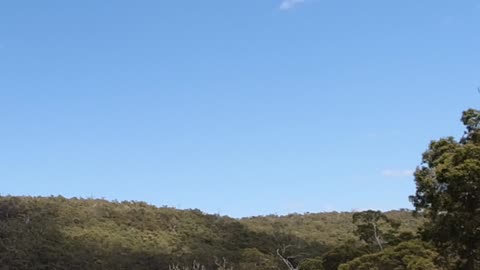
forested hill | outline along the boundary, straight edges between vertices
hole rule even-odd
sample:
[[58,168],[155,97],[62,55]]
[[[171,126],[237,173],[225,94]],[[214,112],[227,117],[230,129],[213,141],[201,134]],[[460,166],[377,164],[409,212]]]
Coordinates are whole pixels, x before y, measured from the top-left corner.
[[[219,269],[219,265],[236,269],[277,269],[283,266],[276,253],[277,249],[286,245],[292,245],[295,253],[308,258],[320,257],[335,246],[354,238],[352,219],[352,213],[326,213],[280,216],[270,216],[236,219],[215,215],[209,215],[197,210],[181,210],[165,207],[160,208],[141,202],[112,202],[96,199],[68,199],[61,197],[9,197],[0,197],[0,269],[168,269],[174,265],[183,266],[191,265],[195,261],[209,269]],[[401,231],[415,231],[422,221],[413,217],[410,211],[393,211],[386,213],[388,217],[401,223]]]
[[[356,237],[353,234],[355,227],[352,221],[353,212],[325,212],[321,213],[293,214],[283,216],[278,216],[274,215],[254,217],[242,219],[241,222],[254,232],[262,232],[270,234],[281,233],[291,235],[309,241],[313,241],[326,244],[330,246],[334,246],[338,244],[349,240]],[[400,222],[400,230],[414,233],[422,223],[423,219],[414,217],[412,212],[405,209],[385,212],[386,216],[392,219]]]

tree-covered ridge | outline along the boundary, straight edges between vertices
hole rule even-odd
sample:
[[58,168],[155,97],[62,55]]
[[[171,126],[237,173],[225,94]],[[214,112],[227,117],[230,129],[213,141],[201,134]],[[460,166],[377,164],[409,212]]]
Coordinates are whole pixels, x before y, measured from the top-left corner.
[[[61,197],[8,197],[0,197],[0,264],[6,269],[168,269],[173,266],[190,265],[195,261],[209,269],[218,269],[216,262],[222,258],[235,269],[276,269],[283,266],[276,253],[277,248],[287,245],[294,246],[289,251],[302,256],[296,259],[314,258],[319,257],[331,250],[335,244],[353,238],[352,213],[325,213],[300,215],[256,217],[239,220],[222,216],[205,214],[198,210],[181,210],[165,207],[157,207],[141,202],[112,202],[96,199],[68,199]],[[407,230],[414,230],[422,222],[412,217],[409,211],[395,211],[387,214],[405,222]]]
[[[354,212],[327,212],[323,213],[292,214],[284,216],[278,216],[274,215],[246,218],[240,221],[245,224],[254,231],[268,233],[266,234],[284,233],[293,235],[299,238],[322,243],[332,246],[345,241],[355,238],[354,231],[356,227],[352,221]],[[400,222],[400,231],[415,232],[417,228],[421,226],[423,222],[422,218],[412,216],[412,212],[406,209],[402,209],[397,211],[389,211],[384,214],[392,219]]]
[[228,258],[234,262],[241,261],[242,252],[252,247],[258,248],[260,253],[268,254],[268,244],[273,241],[271,238],[251,233],[241,224],[231,218],[206,215],[197,210],[181,211],[170,208],[159,208],[140,202],[110,202],[102,200],[67,199],[60,197],[40,198],[20,197],[2,197],[0,201],[1,238],[0,247],[0,264],[12,266],[12,269],[43,269],[39,262],[45,261],[47,269],[59,266],[71,269],[109,269],[168,269],[169,264],[190,262],[196,260],[207,265],[212,264],[211,260],[215,256]]
[[103,269],[236,270],[258,269],[315,270],[477,270],[480,265],[480,111],[470,110],[463,113],[462,121],[466,127],[465,135],[458,141],[451,137],[432,141],[415,173],[416,193],[410,197],[416,209],[414,213],[407,210],[393,211],[385,213],[372,210],[350,213],[293,214],[279,217],[275,215],[237,219],[222,216],[205,214],[198,210],[181,210],[165,207],[160,208],[141,202],[112,202],[96,199],[68,199],[61,197],[0,197],[0,270],[47,269]]

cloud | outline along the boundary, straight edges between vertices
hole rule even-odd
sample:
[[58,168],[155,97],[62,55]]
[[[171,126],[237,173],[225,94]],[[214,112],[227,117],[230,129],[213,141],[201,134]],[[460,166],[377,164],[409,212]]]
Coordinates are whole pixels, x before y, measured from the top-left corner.
[[413,170],[398,170],[386,169],[381,172],[382,176],[387,177],[392,177],[390,178],[399,177],[412,177],[414,172]]
[[298,5],[303,3],[306,0],[282,0],[282,1],[279,8],[281,9],[279,10],[288,10],[293,8]]

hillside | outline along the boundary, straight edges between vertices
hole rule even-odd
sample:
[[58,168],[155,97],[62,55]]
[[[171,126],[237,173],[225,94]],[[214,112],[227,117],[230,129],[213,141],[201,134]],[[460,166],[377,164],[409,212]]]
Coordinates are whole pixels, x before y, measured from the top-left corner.
[[[294,245],[296,251],[308,257],[317,257],[323,254],[341,241],[353,238],[352,213],[326,213],[299,215],[253,217],[238,220],[223,216],[205,214],[198,210],[181,210],[165,207],[157,207],[141,202],[112,202],[96,199],[68,199],[61,197],[0,197],[0,265],[5,269],[168,269],[170,264],[189,265],[195,260],[209,268],[218,268],[215,264],[215,258],[225,258],[228,265],[238,269],[276,269],[280,262],[274,254],[277,248],[283,245]],[[404,230],[414,231],[421,221],[412,217],[409,211],[391,211],[387,215],[402,222]]]
[[[291,214],[284,216],[275,216],[273,215],[267,216],[246,218],[241,220],[249,229],[256,232],[260,232],[268,234],[274,234],[278,233],[292,235],[306,241],[311,241],[319,243],[323,243],[329,246],[333,246],[350,239],[354,238],[353,231],[355,227],[352,221],[353,212],[327,212],[325,213]],[[415,232],[422,223],[422,219],[413,217],[411,211],[401,209],[397,211],[389,211],[385,213],[391,219],[401,222],[400,230],[410,232]]]

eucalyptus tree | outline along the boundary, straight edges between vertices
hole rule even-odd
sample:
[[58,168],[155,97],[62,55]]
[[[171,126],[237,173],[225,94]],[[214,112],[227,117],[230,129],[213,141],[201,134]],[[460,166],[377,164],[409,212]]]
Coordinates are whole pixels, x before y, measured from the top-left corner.
[[424,238],[431,241],[443,251],[451,254],[453,258],[459,258],[459,269],[471,270],[479,268],[478,261],[480,253],[480,111],[469,109],[463,113],[462,121],[466,129],[464,136],[458,141],[452,137],[444,138],[431,142],[427,151],[423,154],[422,163],[415,172],[416,192],[410,199],[418,212],[422,213],[428,220],[424,227],[422,233]]

